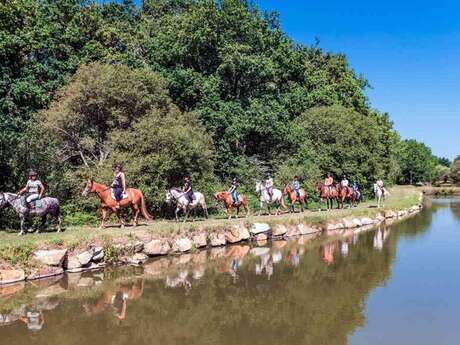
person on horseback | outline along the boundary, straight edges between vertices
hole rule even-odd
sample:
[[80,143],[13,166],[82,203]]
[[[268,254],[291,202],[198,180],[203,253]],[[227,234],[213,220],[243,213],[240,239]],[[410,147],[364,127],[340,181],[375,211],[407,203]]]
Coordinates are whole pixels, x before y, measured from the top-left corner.
[[347,175],[344,175],[340,183],[341,185],[341,187],[345,188],[349,186],[349,182],[346,176]]
[[361,193],[359,189],[359,186],[357,182],[354,182],[352,186],[353,192],[354,192],[356,196],[356,200],[361,200]]
[[124,172],[121,164],[115,164],[113,168],[114,176],[114,180],[111,187],[112,187],[116,203],[116,209],[120,209],[120,203],[123,198],[123,194],[127,193],[126,192],[126,181]]
[[273,184],[274,186],[273,180],[270,174],[268,174],[265,183],[265,187],[267,192],[269,196],[269,202],[273,201],[272,200],[273,194]]
[[300,200],[300,184],[298,176],[294,176],[294,179],[291,185],[292,188],[295,192],[298,200],[299,198]]
[[188,200],[190,205],[191,204],[193,203],[194,196],[192,188],[192,182],[189,176],[185,176],[184,179],[184,184],[182,190],[184,195]]
[[330,196],[332,193],[332,189],[334,182],[334,180],[330,172],[328,172],[326,178],[324,182],[324,185],[328,188]]
[[38,200],[42,198],[45,190],[43,185],[40,180],[37,179],[37,174],[35,170],[31,169],[29,172],[29,178],[25,187],[19,191],[18,196],[24,195],[24,206],[30,209],[34,208],[34,201]]
[[239,195],[237,191],[238,187],[239,187],[239,183],[237,179],[238,178],[233,178],[231,186],[229,190],[229,193],[231,193],[233,203],[236,204],[239,202]]

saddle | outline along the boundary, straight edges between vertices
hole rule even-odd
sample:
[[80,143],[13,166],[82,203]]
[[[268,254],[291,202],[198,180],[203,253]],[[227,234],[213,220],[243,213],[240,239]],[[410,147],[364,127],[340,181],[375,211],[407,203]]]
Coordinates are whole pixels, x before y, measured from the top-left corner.
[[25,196],[21,197],[21,205],[26,208],[33,209],[37,209],[42,207],[42,203],[41,199],[38,199],[33,201],[29,203],[26,202],[27,196],[26,194]]
[[[128,194],[127,193],[123,193],[122,196],[122,200],[126,199],[128,198]],[[113,200],[116,200],[115,197],[113,189],[111,191],[111,196]]]

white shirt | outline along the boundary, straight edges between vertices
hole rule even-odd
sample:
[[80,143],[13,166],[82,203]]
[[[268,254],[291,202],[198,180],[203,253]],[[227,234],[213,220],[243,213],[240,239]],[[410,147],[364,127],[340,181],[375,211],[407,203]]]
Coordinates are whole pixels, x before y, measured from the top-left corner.
[[348,187],[349,183],[350,182],[346,179],[343,179],[341,182],[342,187]]

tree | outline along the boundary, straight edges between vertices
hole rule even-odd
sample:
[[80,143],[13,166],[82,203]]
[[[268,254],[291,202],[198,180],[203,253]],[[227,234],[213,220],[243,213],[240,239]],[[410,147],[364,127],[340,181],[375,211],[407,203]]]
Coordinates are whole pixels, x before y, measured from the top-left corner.
[[407,183],[412,184],[418,182],[425,182],[432,181],[436,175],[436,170],[437,160],[433,155],[430,148],[424,144],[412,139],[406,140],[400,142],[397,155],[398,157],[398,163],[400,167],[400,174],[399,181],[402,183]]
[[450,176],[455,183],[459,183],[460,181],[460,156],[457,156],[454,160],[451,167]]

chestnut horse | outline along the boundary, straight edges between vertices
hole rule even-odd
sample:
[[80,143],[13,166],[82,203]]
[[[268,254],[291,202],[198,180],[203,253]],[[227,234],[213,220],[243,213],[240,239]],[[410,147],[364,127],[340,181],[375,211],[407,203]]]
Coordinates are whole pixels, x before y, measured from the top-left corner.
[[338,198],[338,194],[337,189],[335,185],[333,185],[330,187],[326,186],[322,183],[320,182],[316,182],[315,187],[316,189],[319,193],[319,211],[321,211],[322,205],[324,200],[326,200],[327,204],[327,210],[331,210],[333,207],[333,200]]
[[[95,193],[101,201],[102,220],[101,223],[100,228],[105,228],[105,223],[110,212],[114,212],[117,216],[120,227],[124,227],[124,222],[121,216],[120,210],[116,208],[116,202],[112,196],[112,188],[95,182],[92,180],[88,180],[84,190],[81,195],[85,197],[91,193]],[[128,197],[120,201],[120,207],[131,207],[134,213],[134,226],[138,225],[139,214],[141,211],[143,216],[147,221],[152,218],[147,211],[142,191],[128,187],[127,192]]]
[[283,191],[283,195],[288,195],[290,204],[290,209],[293,214],[295,211],[295,203],[299,203],[301,207],[301,212],[304,212],[305,204],[307,196],[305,190],[301,189],[299,191],[300,196],[298,198],[296,191],[292,189],[291,185],[287,184],[284,188]]
[[230,192],[224,192],[219,192],[214,194],[214,197],[217,202],[223,202],[226,209],[226,213],[229,219],[233,218],[232,217],[232,208],[236,208],[237,212],[236,217],[238,218],[240,207],[244,208],[246,213],[246,217],[250,216],[249,215],[249,208],[248,201],[247,197],[243,194],[239,194],[239,201],[238,203],[234,203]]
[[350,209],[354,203],[354,196],[355,196],[354,192],[352,188],[347,186],[345,187],[340,184],[340,183],[337,185],[337,189],[338,197],[337,195],[338,208],[344,208],[344,205],[345,201],[348,201]]

